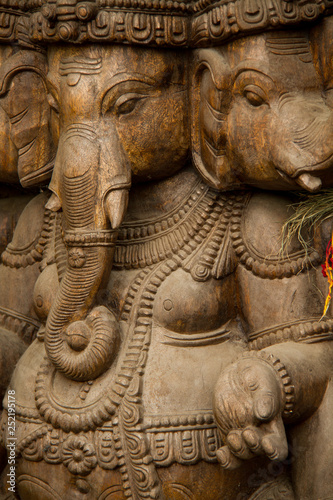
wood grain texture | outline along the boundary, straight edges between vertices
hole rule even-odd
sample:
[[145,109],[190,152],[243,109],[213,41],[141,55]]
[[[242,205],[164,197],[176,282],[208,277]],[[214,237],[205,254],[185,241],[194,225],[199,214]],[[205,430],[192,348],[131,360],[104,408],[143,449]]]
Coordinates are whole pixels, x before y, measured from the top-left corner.
[[[0,393],[2,397],[0,498],[11,500],[145,500],[313,500],[333,498],[332,354],[333,322],[331,310],[321,318],[328,286],[320,271],[332,222],[302,230],[307,250],[295,236],[281,253],[283,225],[293,212],[299,190],[312,193],[333,187],[333,147],[332,54],[333,22],[330,2],[239,0],[224,3],[103,0],[96,2],[14,2],[0,3],[0,243],[2,250],[0,269]],[[9,442],[15,392],[15,491],[9,488],[10,456]]]

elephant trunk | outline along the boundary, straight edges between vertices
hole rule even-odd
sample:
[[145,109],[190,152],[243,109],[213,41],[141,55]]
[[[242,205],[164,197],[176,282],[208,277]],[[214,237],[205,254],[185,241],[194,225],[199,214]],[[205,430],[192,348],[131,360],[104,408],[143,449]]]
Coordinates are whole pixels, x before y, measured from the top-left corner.
[[106,142],[98,139],[92,128],[86,125],[81,126],[77,125],[68,128],[59,145],[54,174],[49,188],[56,194],[51,197],[49,207],[56,209],[61,205],[63,209],[63,218],[64,240],[67,248],[68,258],[67,268],[56,297],[48,316],[45,335],[45,347],[49,358],[57,369],[69,378],[80,381],[94,379],[107,369],[116,353],[119,341],[119,331],[113,314],[103,306],[95,307],[89,312],[97,292],[107,279],[111,269],[118,227],[126,210],[130,177],[129,170],[116,136],[113,137],[111,147],[109,138],[107,144],[112,150],[112,154],[106,154]]
[[288,102],[285,107],[285,113],[281,113],[281,120],[273,133],[274,140],[273,157],[274,162],[281,174],[292,179],[303,188],[311,192],[315,192],[321,188],[322,183],[321,179],[333,164],[333,115],[332,111],[321,97],[304,99],[303,97],[293,98],[292,103]]

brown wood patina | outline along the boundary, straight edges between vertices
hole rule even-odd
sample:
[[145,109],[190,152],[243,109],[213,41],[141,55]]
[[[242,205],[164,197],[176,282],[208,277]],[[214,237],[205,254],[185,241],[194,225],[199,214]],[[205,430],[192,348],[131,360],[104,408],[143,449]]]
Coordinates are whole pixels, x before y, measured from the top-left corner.
[[[281,254],[281,228],[293,210],[296,189],[313,193],[333,186],[333,21],[331,0],[230,0],[225,2],[156,0],[36,1],[0,0],[0,244],[2,251],[0,270],[0,386],[2,398],[0,499],[12,500],[144,500],[316,500],[333,498],[332,340],[333,320],[331,311],[321,318],[328,287],[320,271],[330,231],[330,222],[303,233],[311,248],[306,251],[295,237]],[[15,434],[14,474],[11,468],[10,432]],[[15,432],[12,426],[15,394]]]

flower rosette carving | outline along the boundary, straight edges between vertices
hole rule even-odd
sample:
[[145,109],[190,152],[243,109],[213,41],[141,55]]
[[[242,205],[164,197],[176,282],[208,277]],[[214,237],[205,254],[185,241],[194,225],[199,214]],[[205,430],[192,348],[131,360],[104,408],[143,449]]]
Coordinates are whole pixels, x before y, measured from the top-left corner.
[[89,474],[97,465],[97,460],[95,450],[92,444],[88,442],[84,436],[71,436],[63,443],[63,463],[72,474],[84,476]]
[[85,254],[82,248],[76,247],[75,247],[71,249],[70,250],[68,254],[68,261],[70,266],[74,268],[81,268],[85,263],[86,259]]

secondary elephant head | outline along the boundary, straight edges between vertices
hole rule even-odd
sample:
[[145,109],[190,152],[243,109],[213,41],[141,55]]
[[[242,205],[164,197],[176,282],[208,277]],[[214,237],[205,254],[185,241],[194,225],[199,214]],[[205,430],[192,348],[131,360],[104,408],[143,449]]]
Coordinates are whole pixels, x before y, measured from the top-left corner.
[[[118,228],[125,214],[132,176],[136,182],[162,178],[171,175],[184,165],[188,152],[188,136],[186,118],[186,104],[185,69],[180,55],[171,51],[144,49],[122,46],[99,47],[83,46],[50,49],[48,79],[50,92],[48,98],[52,110],[51,125],[58,142],[58,149],[50,188],[53,193],[47,207],[56,211],[62,207],[64,238],[68,251],[68,266],[46,324],[45,346],[49,357],[60,372],[76,380],[90,379],[97,376],[109,366],[115,348],[114,325],[109,314],[97,307],[90,312],[97,291],[109,276]],[[79,339],[79,345],[72,339]]]
[[0,119],[1,123],[0,142],[0,181],[16,183],[20,181],[23,187],[29,187],[47,184],[51,176],[55,154],[55,149],[49,127],[50,111],[46,97],[47,93],[45,80],[47,71],[47,65],[46,56],[41,51],[10,47],[5,45],[0,47]]
[[331,47],[332,29],[325,29],[313,45],[313,35],[308,31],[279,31],[241,38],[221,47],[196,51],[194,65],[192,127],[194,158],[196,166],[210,184],[221,189],[230,189],[246,184],[266,189],[296,189],[300,187],[310,191],[317,191],[323,183],[332,185],[333,147],[333,114],[332,103],[329,99],[329,85],[325,84],[319,62],[324,48]]

